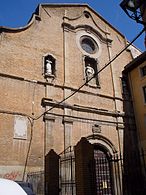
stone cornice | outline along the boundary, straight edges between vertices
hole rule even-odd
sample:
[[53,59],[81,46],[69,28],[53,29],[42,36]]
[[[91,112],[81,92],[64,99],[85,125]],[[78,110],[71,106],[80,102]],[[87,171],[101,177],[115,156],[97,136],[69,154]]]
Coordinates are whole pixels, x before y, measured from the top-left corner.
[[46,107],[47,106],[52,106],[56,108],[63,108],[61,109],[67,108],[78,111],[83,112],[93,113],[103,115],[115,117],[124,117],[124,113],[116,112],[117,111],[112,111],[101,109],[96,108],[92,107],[88,107],[74,104],[75,105],[71,105],[66,103],[62,103],[60,104],[54,101],[50,101],[50,99],[44,98],[42,100],[42,106]]
[[[0,73],[0,77],[12,79],[17,80],[33,83],[38,83],[36,84],[47,86],[51,86],[56,88],[67,89],[74,91],[78,90],[76,89],[78,88],[68,86],[66,85],[61,85],[55,84],[55,85],[51,83],[41,80],[33,80],[19,76],[10,74],[2,73]],[[115,97],[108,95],[106,95],[98,93],[92,92],[85,90],[82,89],[78,92],[82,93],[89,94],[91,95],[105,98],[115,100],[123,101],[123,99],[119,97]],[[126,99],[126,101],[130,101],[130,99]]]
[[75,121],[81,121],[87,123],[85,122],[89,123],[89,120],[94,126],[96,122],[97,123],[101,125],[107,125],[105,126],[109,125],[107,126],[113,126],[117,127],[117,125],[124,126],[124,123],[123,122],[119,122],[111,120],[97,119],[98,118],[94,119],[96,118],[91,118],[87,117],[89,118],[83,117],[70,115],[66,115],[62,114],[48,112],[50,113],[46,114],[46,115],[52,116],[50,115],[55,116],[55,120],[56,119],[59,117],[61,119],[66,118],[70,124]]

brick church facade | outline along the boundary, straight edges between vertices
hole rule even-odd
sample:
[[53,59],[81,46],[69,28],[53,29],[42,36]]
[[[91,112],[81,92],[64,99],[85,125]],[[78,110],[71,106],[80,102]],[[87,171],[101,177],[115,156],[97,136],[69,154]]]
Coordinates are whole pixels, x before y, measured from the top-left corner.
[[[105,167],[105,174],[109,175],[104,177],[101,169],[99,186],[98,191],[106,190],[110,186],[108,194],[114,194],[118,195],[122,194],[123,159],[124,155],[127,151],[133,152],[137,146],[137,140],[132,144],[126,138],[132,139],[135,134],[135,125],[132,111],[125,115],[123,94],[122,77],[122,73],[124,66],[132,60],[131,52],[127,50],[102,71],[98,75],[98,72],[122,50],[127,44],[125,37],[92,9],[86,5],[58,5],[44,4],[39,6],[26,26],[16,29],[0,27],[0,54],[1,58],[0,63],[0,90],[1,94],[0,101],[0,173],[1,177],[19,180],[26,178],[27,173],[42,171],[44,170],[44,159],[47,153],[52,149],[58,154],[66,151],[72,152],[75,146],[80,143],[81,138],[85,138],[88,143],[94,148],[94,155],[98,168],[99,158],[104,159],[107,164]],[[125,137],[124,133],[125,129],[132,134]],[[111,164],[110,159],[114,159]],[[114,162],[119,162],[115,166]],[[127,154],[126,158],[130,158]]]

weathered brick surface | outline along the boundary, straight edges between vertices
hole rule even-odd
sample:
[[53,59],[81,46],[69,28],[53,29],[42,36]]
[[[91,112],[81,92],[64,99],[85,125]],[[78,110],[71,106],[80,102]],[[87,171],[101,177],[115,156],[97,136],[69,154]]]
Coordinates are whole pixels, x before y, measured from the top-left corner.
[[[0,35],[0,91],[1,95],[0,100],[0,125],[0,166],[9,166],[7,170],[11,170],[12,166],[16,167],[21,165],[23,172],[30,141],[31,139],[31,130],[33,131],[31,144],[28,161],[28,171],[37,171],[43,169],[44,162],[44,155],[52,148],[59,153],[65,149],[66,143],[75,146],[82,136],[87,137],[92,134],[92,128],[97,122],[101,127],[101,135],[110,140],[119,153],[119,143],[122,150],[122,132],[118,138],[118,131],[116,130],[117,120],[122,121],[122,117],[116,118],[116,110],[120,113],[122,113],[121,85],[120,80],[121,72],[123,68],[131,59],[130,53],[126,51],[106,69],[99,74],[100,88],[85,86],[75,95],[66,101],[67,105],[63,105],[59,108],[57,107],[50,111],[50,116],[55,118],[44,122],[42,117],[34,122],[32,130],[29,119],[27,125],[27,139],[14,139],[14,127],[15,115],[25,115],[33,117],[38,117],[46,110],[50,108],[50,103],[46,107],[41,105],[42,98],[47,98],[52,99],[52,105],[62,100],[73,92],[81,85],[85,82],[84,73],[83,53],[78,47],[77,33],[80,31],[92,34],[96,37],[101,47],[101,54],[98,58],[98,68],[101,68],[125,46],[125,37],[121,34],[104,20],[100,16],[87,6],[70,6],[47,5],[40,7],[39,14],[40,20],[34,17],[29,26],[18,30],[4,30]],[[54,80],[50,79],[46,80],[43,74],[43,57],[47,54],[52,55],[56,60],[56,76]],[[69,127],[62,123],[64,114],[73,121]],[[63,29],[63,22],[67,23],[73,27],[73,29]],[[65,131],[70,131],[70,136],[70,141],[66,141]],[[83,13],[86,9],[92,17],[87,18]],[[111,47],[105,40],[108,38],[112,40]],[[115,95],[120,99],[115,102]],[[87,26],[93,27],[87,30]],[[65,108],[68,104],[71,107]]]

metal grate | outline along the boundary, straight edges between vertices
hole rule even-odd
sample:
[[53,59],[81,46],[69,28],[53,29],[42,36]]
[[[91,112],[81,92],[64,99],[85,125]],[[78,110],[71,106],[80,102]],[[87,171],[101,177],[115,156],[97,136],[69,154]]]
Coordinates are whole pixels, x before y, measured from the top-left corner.
[[112,191],[111,178],[111,174],[109,161],[105,153],[100,150],[94,150],[94,155],[96,171],[96,178],[97,194],[100,195],[112,195]]
[[27,176],[27,182],[31,183],[33,187],[33,189],[36,195],[44,195],[44,171],[39,171],[41,172],[36,172],[28,173]]
[[60,195],[74,195],[76,194],[75,181],[75,160],[74,153],[71,149],[71,146],[70,148],[60,155]]

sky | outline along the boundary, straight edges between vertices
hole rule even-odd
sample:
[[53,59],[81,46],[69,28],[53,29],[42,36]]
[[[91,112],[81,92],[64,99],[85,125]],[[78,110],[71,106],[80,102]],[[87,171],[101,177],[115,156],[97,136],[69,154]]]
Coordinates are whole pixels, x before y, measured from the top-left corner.
[[[40,3],[85,3],[87,4],[99,14],[124,35],[128,41],[130,41],[141,31],[143,27],[142,25],[137,23],[126,15],[119,5],[122,0],[55,0],[4,0],[0,0],[0,26],[11,27],[15,28],[16,27],[20,27],[25,26],[31,17],[32,14]],[[133,44],[137,47],[142,51],[145,51],[144,40],[144,34]]]

